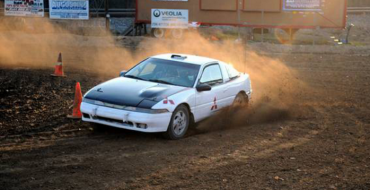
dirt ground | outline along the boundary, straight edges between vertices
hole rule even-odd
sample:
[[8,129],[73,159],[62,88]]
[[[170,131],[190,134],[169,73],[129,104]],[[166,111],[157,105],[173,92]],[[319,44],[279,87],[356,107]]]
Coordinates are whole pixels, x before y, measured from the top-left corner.
[[66,119],[65,115],[71,112],[75,81],[81,82],[83,91],[113,76],[99,76],[80,70],[67,70],[67,78],[53,78],[49,76],[53,69],[15,68],[0,67],[0,189],[8,190],[23,189],[123,189],[253,189],[324,189],[369,190],[370,186],[370,97],[370,83],[369,56],[337,54],[314,54],[276,54],[266,55],[280,60],[290,68],[296,70],[300,79],[310,86],[312,90],[302,92],[297,99],[299,103],[296,108],[277,108],[269,106],[268,102],[252,104],[244,122],[232,126],[215,122],[212,118],[191,131],[185,139],[174,141],[166,141],[158,134],[146,134],[110,128],[102,131],[96,130],[86,123]]

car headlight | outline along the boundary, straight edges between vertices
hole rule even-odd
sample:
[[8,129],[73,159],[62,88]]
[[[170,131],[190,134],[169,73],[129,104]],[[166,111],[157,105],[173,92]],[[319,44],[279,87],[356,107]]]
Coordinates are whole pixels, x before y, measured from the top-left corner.
[[150,112],[149,113],[155,114],[166,113],[170,111],[166,109],[146,109]]
[[141,108],[129,106],[125,106],[113,104],[108,103],[100,101],[84,98],[83,101],[83,102],[92,104],[102,106],[118,109],[129,111],[138,112],[154,114],[166,113],[170,111],[166,109],[151,109]]

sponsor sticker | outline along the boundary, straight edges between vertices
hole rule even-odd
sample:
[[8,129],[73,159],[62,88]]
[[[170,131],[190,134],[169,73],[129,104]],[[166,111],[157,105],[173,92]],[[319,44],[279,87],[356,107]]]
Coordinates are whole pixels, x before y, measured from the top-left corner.
[[151,27],[154,28],[188,28],[189,16],[188,10],[180,9],[152,9],[151,14]]
[[51,19],[63,19],[82,20],[88,20],[89,18],[89,1],[87,0],[49,0],[49,4],[50,16]]
[[18,16],[37,17],[44,17],[44,1],[42,0],[5,0],[5,6],[4,4],[5,12],[5,16]]
[[325,0],[283,0],[283,10],[288,11],[321,11],[324,4]]

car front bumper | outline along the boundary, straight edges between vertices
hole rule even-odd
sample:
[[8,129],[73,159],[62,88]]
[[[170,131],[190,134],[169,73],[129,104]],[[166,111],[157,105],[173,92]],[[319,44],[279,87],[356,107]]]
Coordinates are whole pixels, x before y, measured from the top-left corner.
[[152,132],[163,132],[167,131],[171,118],[172,114],[171,112],[155,114],[136,112],[123,110],[102,106],[92,104],[84,102],[82,102],[80,108],[83,115],[82,119],[83,121],[96,123],[124,129],[132,130],[151,133]]

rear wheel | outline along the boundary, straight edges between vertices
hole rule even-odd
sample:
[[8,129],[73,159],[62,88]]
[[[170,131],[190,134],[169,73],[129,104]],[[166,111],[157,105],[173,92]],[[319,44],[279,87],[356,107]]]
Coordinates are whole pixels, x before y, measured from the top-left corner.
[[189,112],[188,108],[184,105],[181,105],[176,108],[177,109],[173,112],[170,123],[168,127],[167,132],[164,133],[165,138],[173,140],[182,139],[180,138],[184,137],[189,127],[190,118],[189,116]]
[[234,100],[233,105],[233,106],[238,107],[244,107],[248,106],[249,101],[248,96],[244,93],[238,93],[238,94]]

